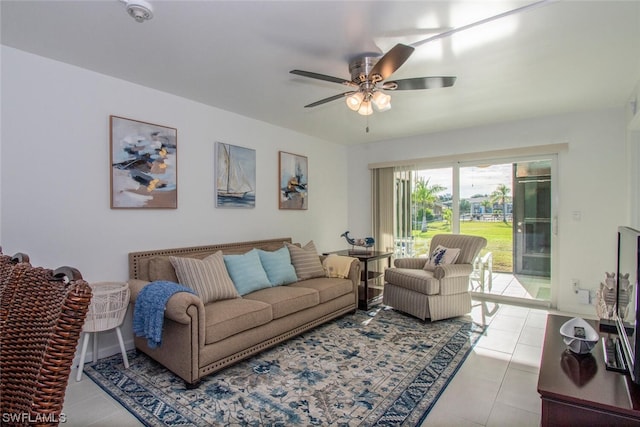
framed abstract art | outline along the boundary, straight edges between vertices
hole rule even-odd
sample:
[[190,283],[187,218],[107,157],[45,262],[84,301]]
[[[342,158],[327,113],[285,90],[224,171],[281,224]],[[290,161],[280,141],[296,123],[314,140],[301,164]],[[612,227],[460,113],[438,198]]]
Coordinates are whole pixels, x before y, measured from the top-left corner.
[[308,158],[305,156],[279,151],[279,209],[307,210],[308,206]]
[[177,129],[116,116],[110,116],[110,154],[111,184],[111,209],[130,208],[177,209]]

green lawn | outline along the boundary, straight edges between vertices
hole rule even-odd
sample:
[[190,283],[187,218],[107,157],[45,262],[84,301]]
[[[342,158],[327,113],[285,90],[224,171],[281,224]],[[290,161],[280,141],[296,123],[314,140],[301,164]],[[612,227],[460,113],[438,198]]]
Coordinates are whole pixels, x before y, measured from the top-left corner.
[[[512,241],[512,224],[499,221],[467,221],[460,224],[461,234],[475,235],[485,237],[488,241],[487,246],[480,254],[491,251],[493,255],[493,271],[513,272],[512,257],[513,250]],[[417,230],[413,230],[413,236],[415,240],[414,247],[417,256],[426,254],[429,243],[433,235],[441,233],[449,233],[451,232],[447,224],[443,222],[430,222],[426,232],[421,232]]]

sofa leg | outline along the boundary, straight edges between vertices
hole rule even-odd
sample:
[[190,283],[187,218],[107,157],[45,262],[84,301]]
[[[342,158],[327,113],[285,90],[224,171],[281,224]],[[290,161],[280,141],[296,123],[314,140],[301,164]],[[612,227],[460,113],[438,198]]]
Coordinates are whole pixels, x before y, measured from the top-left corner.
[[196,380],[196,381],[192,383],[185,381],[185,388],[188,390],[192,390],[198,388],[201,382],[200,380]]

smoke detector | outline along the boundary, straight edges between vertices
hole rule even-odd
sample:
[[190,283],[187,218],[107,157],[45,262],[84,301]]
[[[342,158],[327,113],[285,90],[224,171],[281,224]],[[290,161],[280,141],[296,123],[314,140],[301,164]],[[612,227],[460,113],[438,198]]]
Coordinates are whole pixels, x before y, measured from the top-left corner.
[[144,0],[120,0],[126,4],[126,8],[127,12],[136,22],[141,23],[145,21],[153,18],[153,9],[150,3]]

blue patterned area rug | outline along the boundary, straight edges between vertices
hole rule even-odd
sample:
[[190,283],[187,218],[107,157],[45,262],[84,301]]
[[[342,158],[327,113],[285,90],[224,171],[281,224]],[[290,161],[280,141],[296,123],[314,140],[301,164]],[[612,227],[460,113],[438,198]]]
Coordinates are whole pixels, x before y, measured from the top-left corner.
[[130,369],[124,369],[120,354],[85,367],[86,374],[147,426],[283,426],[304,425],[367,426],[382,425],[415,426],[422,422],[483,332],[483,328],[466,317],[426,323],[388,308],[379,308],[368,312],[359,311],[316,328],[247,360],[205,378],[197,389],[187,391],[182,380],[143,354],[132,350],[129,354]]

